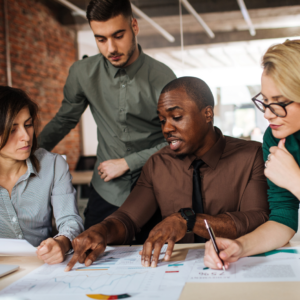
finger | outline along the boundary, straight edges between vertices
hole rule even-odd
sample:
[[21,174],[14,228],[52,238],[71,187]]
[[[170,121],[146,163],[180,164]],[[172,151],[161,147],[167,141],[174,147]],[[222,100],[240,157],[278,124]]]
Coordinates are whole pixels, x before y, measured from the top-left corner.
[[164,260],[167,261],[169,261],[171,257],[174,247],[175,243],[173,240],[169,240],[168,243],[168,245],[165,256],[164,255]]
[[210,266],[209,267],[216,269],[222,269],[223,265],[223,264],[220,258],[217,254],[213,246],[211,241],[208,241],[205,245],[205,256],[206,260],[210,262]]
[[84,257],[85,253],[89,248],[89,246],[87,250],[84,246],[86,244],[82,243],[81,246],[77,247],[79,248],[77,251],[73,244],[73,247],[75,251],[71,259],[67,265],[66,269],[65,267],[65,272],[67,272],[71,270],[78,261],[80,259],[82,262],[82,257]]
[[43,240],[37,248],[38,249],[42,247],[42,246],[46,244],[46,240],[44,240],[44,242]]
[[46,259],[43,259],[45,263],[50,264],[51,264],[56,261],[61,260],[62,260],[62,257],[64,257],[60,254],[55,254],[51,256]]
[[41,248],[37,250],[39,256],[42,256],[51,252],[52,248],[53,247],[49,244],[44,244]]
[[154,246],[154,252],[152,258],[151,266],[152,268],[156,267],[158,262],[160,253],[161,253],[161,249],[163,245],[164,244],[160,241],[157,241]]
[[86,257],[85,261],[85,265],[88,266],[90,266],[98,257],[100,254],[104,252],[106,247],[102,244],[100,244]]
[[205,255],[204,258],[204,265],[209,268],[212,269],[219,269],[214,260],[209,255]]
[[278,148],[279,148],[287,152],[287,150],[285,146],[285,143],[286,139],[281,139],[278,144]]
[[57,263],[61,263],[63,261],[63,257],[61,256],[59,257],[54,257],[45,261],[44,262],[50,265],[57,264]]
[[57,259],[48,263],[50,265],[58,264],[59,263],[63,262],[64,259],[62,258],[58,259]]
[[228,261],[234,256],[236,256],[239,250],[239,246],[237,244],[233,243],[232,244],[227,247],[227,248],[220,252],[220,258],[224,261]]
[[79,263],[83,264],[85,262],[87,255],[85,252],[83,255],[79,257],[78,262],[79,260]]
[[45,254],[40,256],[43,261],[44,261],[48,260],[57,255],[57,253],[50,252],[50,253]]
[[151,258],[153,247],[153,243],[151,241],[147,241],[147,239],[143,247],[143,253],[141,258],[142,262],[142,265],[145,267],[149,267],[150,265]]
[[140,250],[139,253],[139,255],[142,255],[142,252],[144,251]]
[[112,177],[108,175],[107,175],[104,180],[104,182],[108,182],[112,179],[114,178]]
[[67,266],[64,271],[67,272],[69,272],[74,266],[78,261],[80,256],[82,255],[80,254],[74,253],[70,261],[67,265]]
[[271,147],[269,148],[269,152],[273,154],[278,150],[278,147],[276,146]]

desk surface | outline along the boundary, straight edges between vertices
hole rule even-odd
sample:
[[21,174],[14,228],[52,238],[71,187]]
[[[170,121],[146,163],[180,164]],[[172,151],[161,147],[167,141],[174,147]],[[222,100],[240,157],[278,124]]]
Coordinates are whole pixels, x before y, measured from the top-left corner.
[[[180,300],[198,300],[201,298],[207,300],[252,300],[256,299],[271,300],[280,300],[284,299],[293,300],[300,300],[300,282],[263,282],[261,283],[188,283],[186,284],[180,297]],[[21,266],[19,270],[0,279],[0,290],[19,279],[43,264],[37,257],[8,257],[0,256],[0,264],[12,264]],[[176,244],[171,260],[175,261],[184,259],[189,249],[196,248],[204,248],[204,244]],[[300,242],[291,242],[288,246],[299,246]]]
[[75,185],[90,184],[93,175],[93,171],[74,171],[70,172],[72,176],[72,183]]

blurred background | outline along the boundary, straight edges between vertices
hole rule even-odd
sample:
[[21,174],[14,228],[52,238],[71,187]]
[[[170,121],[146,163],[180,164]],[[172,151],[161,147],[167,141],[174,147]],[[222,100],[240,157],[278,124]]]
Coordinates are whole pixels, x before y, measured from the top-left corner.
[[[270,45],[300,36],[300,0],[294,0],[136,0],[132,0],[134,14],[138,21],[140,29],[138,41],[147,54],[164,63],[174,70],[177,76],[193,76],[201,78],[208,83],[215,97],[215,124],[227,135],[260,141],[268,124],[261,113],[252,105],[251,98],[260,91],[261,61],[262,55]],[[93,35],[85,16],[85,10],[90,0],[0,0],[0,84],[23,88],[40,107],[40,130],[50,121],[59,108],[63,97],[63,88],[70,66],[85,55],[91,56],[99,53]],[[66,155],[71,171],[75,169],[80,156],[95,156],[97,141],[95,124],[88,107],[78,126],[55,148],[54,152]]]

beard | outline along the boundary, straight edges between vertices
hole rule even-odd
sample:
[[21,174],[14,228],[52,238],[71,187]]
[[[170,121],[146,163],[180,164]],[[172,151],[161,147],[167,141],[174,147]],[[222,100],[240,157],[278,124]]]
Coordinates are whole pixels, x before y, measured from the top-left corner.
[[[132,41],[131,46],[126,55],[125,54],[126,60],[125,62],[112,62],[110,61],[112,65],[116,67],[121,68],[125,67],[131,58],[134,53],[134,52],[136,48],[136,40],[135,35],[132,29]],[[109,58],[113,56],[117,56],[121,55],[124,56],[124,54],[122,53],[113,52],[115,53],[111,53],[108,57]]]

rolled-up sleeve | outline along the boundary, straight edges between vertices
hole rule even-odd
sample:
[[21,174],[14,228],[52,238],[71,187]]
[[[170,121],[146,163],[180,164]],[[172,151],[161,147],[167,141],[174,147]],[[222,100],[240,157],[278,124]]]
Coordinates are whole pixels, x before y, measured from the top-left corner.
[[57,155],[55,160],[54,175],[53,187],[51,197],[51,202],[56,223],[58,231],[58,236],[62,235],[66,237],[71,241],[77,236],[84,230],[82,219],[79,215],[78,210],[76,203],[76,192],[71,182],[72,178],[69,170],[67,162],[59,155]]
[[247,185],[241,198],[239,210],[235,212],[229,212],[227,213],[233,220],[236,226],[237,232],[237,236],[239,237],[248,233],[254,230],[259,226],[268,220],[269,212],[269,207],[267,197],[267,182],[264,173],[264,164],[262,150],[263,149],[259,148],[256,154],[252,168],[252,171]]
[[118,210],[108,217],[107,216],[106,220],[112,219],[116,219],[123,223],[126,229],[126,235],[123,244],[129,244],[133,239],[136,233],[140,231],[142,226],[153,216],[156,211],[158,207],[153,188],[152,179],[152,157],[147,162],[143,168],[139,179],[136,185],[131,193],[123,204]]

